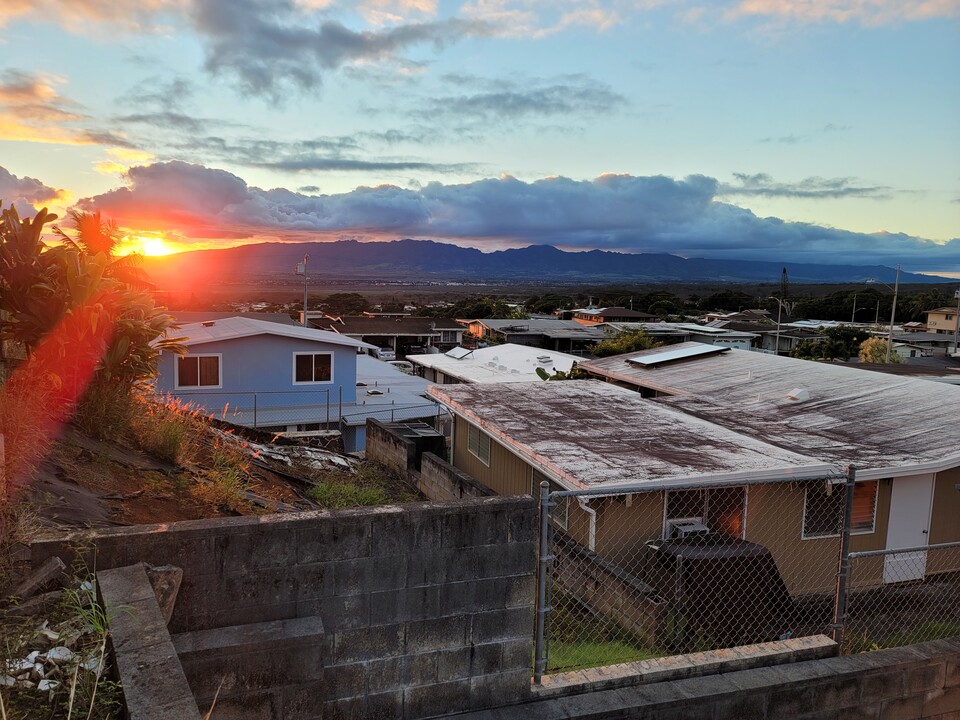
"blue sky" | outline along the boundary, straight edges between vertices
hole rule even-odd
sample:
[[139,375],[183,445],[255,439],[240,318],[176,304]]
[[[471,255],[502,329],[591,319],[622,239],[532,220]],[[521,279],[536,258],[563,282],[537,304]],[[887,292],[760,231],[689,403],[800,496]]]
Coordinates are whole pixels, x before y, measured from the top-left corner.
[[164,238],[167,248],[206,247],[258,240],[421,237],[491,248],[538,243],[712,257],[897,264],[912,270],[960,273],[960,38],[959,0],[457,0],[361,0],[5,0],[0,9],[0,197],[26,211],[28,205],[99,207],[139,238]]

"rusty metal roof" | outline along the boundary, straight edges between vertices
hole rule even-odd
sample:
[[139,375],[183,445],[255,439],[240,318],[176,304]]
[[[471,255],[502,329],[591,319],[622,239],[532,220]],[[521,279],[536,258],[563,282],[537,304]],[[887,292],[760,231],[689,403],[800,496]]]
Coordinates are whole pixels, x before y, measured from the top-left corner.
[[[659,396],[655,402],[736,432],[760,438],[773,445],[833,464],[856,464],[861,478],[932,472],[960,465],[960,387],[914,378],[867,371],[859,369],[734,349],[721,355],[700,358],[649,369],[627,361],[650,350],[589,361],[581,365],[592,374],[623,383],[654,389],[668,397]],[[795,388],[807,389],[811,399],[800,402],[788,399],[788,393]]]
[[596,380],[504,384],[431,386],[427,393],[572,490],[631,485],[666,486],[688,484],[693,479],[705,482],[763,477],[773,481],[836,474],[836,468],[815,459],[782,449],[641,397],[638,393]]

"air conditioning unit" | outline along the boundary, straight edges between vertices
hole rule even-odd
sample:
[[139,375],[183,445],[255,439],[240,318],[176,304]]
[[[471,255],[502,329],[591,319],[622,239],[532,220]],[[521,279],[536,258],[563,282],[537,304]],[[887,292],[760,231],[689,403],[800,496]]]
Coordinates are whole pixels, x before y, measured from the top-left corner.
[[680,521],[670,521],[670,539],[687,539],[700,537],[704,537],[710,535],[710,529],[700,521],[696,520],[684,520]]

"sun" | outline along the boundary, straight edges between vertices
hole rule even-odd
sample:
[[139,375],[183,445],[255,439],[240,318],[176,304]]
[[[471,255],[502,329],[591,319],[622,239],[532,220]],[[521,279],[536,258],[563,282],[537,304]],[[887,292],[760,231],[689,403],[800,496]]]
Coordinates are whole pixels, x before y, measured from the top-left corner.
[[158,234],[140,234],[134,235],[132,234],[127,236],[122,246],[119,250],[118,254],[123,255],[133,253],[138,253],[143,256],[152,257],[164,256],[180,251],[164,238]]

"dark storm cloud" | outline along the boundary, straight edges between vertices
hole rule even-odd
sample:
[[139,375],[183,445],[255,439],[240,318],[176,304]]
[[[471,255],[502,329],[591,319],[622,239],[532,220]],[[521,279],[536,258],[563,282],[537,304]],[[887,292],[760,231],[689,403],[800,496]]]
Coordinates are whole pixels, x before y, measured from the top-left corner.
[[95,207],[133,226],[160,216],[175,224],[178,217],[186,229],[200,222],[217,232],[247,232],[250,237],[266,235],[302,239],[305,234],[382,238],[413,237],[457,240],[488,248],[504,243],[547,244],[586,249],[599,248],[632,252],[666,252],[692,257],[759,259],[774,257],[795,262],[818,262],[828,255],[834,263],[872,264],[901,262],[906,268],[960,268],[960,238],[943,244],[901,234],[867,234],[758,217],[748,210],[717,200],[722,185],[715,179],[697,174],[680,180],[659,176],[604,175],[588,182],[561,177],[525,182],[509,176],[451,185],[434,182],[413,190],[393,186],[361,187],[347,193],[328,195],[250,187],[234,174],[174,161],[133,168],[127,177],[130,185],[81,202],[84,207]]
[[196,31],[204,37],[207,55],[205,64],[208,71],[233,77],[245,91],[282,100],[285,88],[291,86],[304,90],[316,89],[321,83],[323,74],[348,64],[362,61],[391,59],[410,47],[427,44],[439,48],[466,37],[490,34],[487,23],[460,19],[399,25],[381,30],[354,31],[336,21],[313,22],[289,0],[198,0],[191,9],[191,19]]
[[776,182],[768,173],[747,174],[743,173],[734,173],[735,183],[720,185],[718,194],[722,196],[765,197],[776,197],[810,199],[835,199],[853,197],[863,198],[886,199],[892,196],[892,188],[885,186],[876,186],[857,184],[853,178],[829,178],[811,177],[795,183]]

